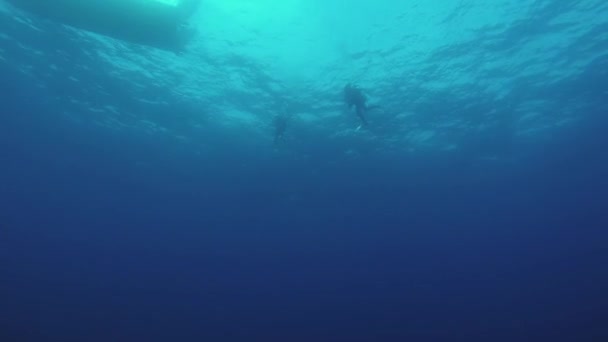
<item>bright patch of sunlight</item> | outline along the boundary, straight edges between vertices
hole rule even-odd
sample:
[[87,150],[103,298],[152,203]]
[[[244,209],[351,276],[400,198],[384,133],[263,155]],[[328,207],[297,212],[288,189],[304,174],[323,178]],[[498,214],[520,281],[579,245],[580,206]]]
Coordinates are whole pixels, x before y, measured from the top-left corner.
[[239,52],[260,60],[271,61],[272,68],[277,69],[286,76],[292,76],[297,77],[304,76],[308,78],[321,71],[321,67],[332,54],[328,49],[328,34],[325,26],[321,25],[321,18],[320,13],[323,7],[318,5],[318,1],[305,0],[206,0],[204,13],[208,15],[201,25],[208,25],[201,30],[205,32],[216,32],[224,39],[233,43],[232,48],[234,53]]
[[215,7],[220,11],[225,13],[227,18],[235,22],[233,24],[260,29],[264,29],[267,25],[278,24],[291,21],[300,13],[303,6],[307,2],[304,0],[283,0],[279,1],[275,0],[209,0],[205,2],[205,6],[210,7]]
[[158,2],[169,5],[173,6],[177,6],[179,4],[180,0],[150,0],[153,1]]

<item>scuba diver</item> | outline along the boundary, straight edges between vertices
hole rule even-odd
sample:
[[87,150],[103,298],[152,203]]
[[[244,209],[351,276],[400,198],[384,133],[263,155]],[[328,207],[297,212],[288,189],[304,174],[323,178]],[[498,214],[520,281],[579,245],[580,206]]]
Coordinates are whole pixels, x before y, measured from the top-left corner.
[[362,124],[361,126],[368,127],[368,122],[365,115],[368,111],[379,108],[378,106],[367,106],[367,99],[360,88],[356,85],[351,85],[353,84],[349,83],[344,87],[344,100],[349,110],[351,110],[354,106],[357,117],[361,120]]
[[275,148],[282,140],[283,142],[285,132],[287,128],[288,122],[290,118],[290,114],[289,116],[286,112],[282,112],[276,116],[273,121],[274,126],[275,130],[274,137],[274,142]]

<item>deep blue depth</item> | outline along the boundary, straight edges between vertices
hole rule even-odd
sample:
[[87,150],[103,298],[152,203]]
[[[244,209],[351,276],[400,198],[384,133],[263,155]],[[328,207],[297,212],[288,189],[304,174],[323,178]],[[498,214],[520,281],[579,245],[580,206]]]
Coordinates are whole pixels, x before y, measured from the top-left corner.
[[[298,165],[285,165],[278,161],[252,163],[244,170],[229,155],[206,161],[143,138],[127,138],[89,129],[78,131],[53,119],[53,110],[31,100],[4,97],[1,131],[2,223],[2,333],[4,341],[211,340],[223,341],[262,340],[322,341],[425,340],[511,340],[580,339],[597,342],[606,336],[605,315],[607,306],[606,231],[607,156],[604,113],[598,112],[557,145],[545,147],[533,162],[516,168],[473,169],[451,162],[420,161],[416,166],[372,159],[373,165],[341,165],[321,177],[312,177]],[[9,93],[27,97],[30,85],[2,82]],[[129,163],[136,158],[151,164],[143,170]],[[286,200],[287,193],[298,193],[298,199]],[[409,183],[410,177],[424,182]]]

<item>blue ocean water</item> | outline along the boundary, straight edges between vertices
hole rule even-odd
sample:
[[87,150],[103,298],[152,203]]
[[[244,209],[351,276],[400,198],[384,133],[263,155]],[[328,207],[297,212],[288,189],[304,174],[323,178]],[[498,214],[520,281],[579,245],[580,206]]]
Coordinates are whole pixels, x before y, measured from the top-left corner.
[[[191,22],[198,34],[181,54],[122,42],[48,21],[0,2],[0,341],[33,341],[595,341],[608,341],[608,152],[608,2],[597,0],[425,0],[352,0],[205,0]],[[348,81],[358,84],[378,110],[368,112],[369,126],[360,128],[357,117],[343,108],[342,89]],[[283,139],[274,145],[274,118],[287,110],[290,116]]]

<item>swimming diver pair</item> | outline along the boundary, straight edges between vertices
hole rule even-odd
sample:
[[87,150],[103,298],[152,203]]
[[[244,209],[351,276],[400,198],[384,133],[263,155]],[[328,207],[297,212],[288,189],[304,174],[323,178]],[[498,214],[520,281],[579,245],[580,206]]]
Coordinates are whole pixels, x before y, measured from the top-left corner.
[[[348,83],[343,90],[343,99],[349,111],[355,109],[355,113],[361,122],[361,124],[357,129],[364,127],[368,127],[368,122],[366,116],[368,111],[379,108],[379,106],[369,106],[367,103],[367,98],[359,87],[350,83]],[[283,111],[275,117],[274,122],[275,132],[274,141],[275,147],[281,140],[282,142],[290,117],[286,111]]]

